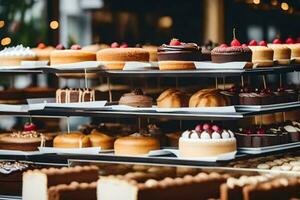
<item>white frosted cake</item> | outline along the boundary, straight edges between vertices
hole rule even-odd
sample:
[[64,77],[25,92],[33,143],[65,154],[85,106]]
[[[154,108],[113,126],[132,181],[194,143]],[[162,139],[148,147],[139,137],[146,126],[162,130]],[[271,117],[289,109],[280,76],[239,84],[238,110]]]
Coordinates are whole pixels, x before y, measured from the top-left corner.
[[228,130],[222,130],[216,125],[213,126],[206,124],[202,126],[198,125],[195,130],[188,130],[183,132],[179,140],[179,153],[181,157],[189,157],[187,158],[196,157],[210,157],[215,156],[226,153],[233,152],[237,150],[236,140],[232,131]]
[[19,66],[21,63],[21,61],[33,61],[37,59],[36,54],[36,53],[32,51],[29,47],[25,47],[22,45],[17,45],[19,46],[12,47],[8,47],[0,51],[0,66]]

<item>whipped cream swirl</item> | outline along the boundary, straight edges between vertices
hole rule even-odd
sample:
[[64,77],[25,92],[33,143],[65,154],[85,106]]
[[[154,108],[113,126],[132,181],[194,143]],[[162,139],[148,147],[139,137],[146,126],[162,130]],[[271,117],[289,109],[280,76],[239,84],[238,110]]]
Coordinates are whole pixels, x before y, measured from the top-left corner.
[[36,55],[36,53],[32,51],[29,47],[25,47],[22,45],[18,45],[14,47],[7,47],[1,51],[0,52],[0,56],[14,56],[31,57],[35,57]]
[[188,139],[199,139],[203,140],[218,139],[226,139],[235,138],[234,133],[232,131],[228,130],[223,130],[220,132],[212,131],[214,132],[209,132],[205,130],[201,132],[198,132],[194,130],[188,130],[184,132],[183,132],[181,136],[181,138]]

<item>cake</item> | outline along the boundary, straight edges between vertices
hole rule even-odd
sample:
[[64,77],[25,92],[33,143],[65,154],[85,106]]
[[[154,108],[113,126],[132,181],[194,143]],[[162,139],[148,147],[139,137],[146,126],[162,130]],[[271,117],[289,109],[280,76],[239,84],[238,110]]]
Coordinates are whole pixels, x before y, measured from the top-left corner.
[[37,151],[39,146],[40,147],[47,146],[51,146],[52,144],[52,139],[49,135],[40,133],[36,131],[32,130],[33,131],[21,131],[10,133],[1,134],[0,137],[0,149],[10,150],[31,151]]
[[264,46],[257,46],[257,45],[256,41],[251,41],[249,44],[249,48],[251,49],[252,53],[252,63],[258,67],[268,67],[273,66],[273,60],[274,50],[268,47]]
[[37,58],[36,53],[29,49],[31,48],[27,47],[23,47],[23,45],[18,45],[14,47],[7,47],[0,51],[0,66],[17,66],[21,65],[21,62],[24,61],[35,61]]
[[149,45],[143,45],[145,46],[141,47],[149,52],[149,61],[152,62],[156,62],[158,61],[157,54],[158,48],[157,46]]
[[105,64],[106,69],[115,70],[122,70],[126,62],[134,61],[137,62],[149,62],[149,53],[147,50],[140,48],[109,48],[107,49],[103,49],[97,52],[97,60],[103,62],[104,66]]
[[[208,199],[217,199],[220,195],[219,191],[220,185],[226,181],[226,175],[222,175],[215,173],[205,174],[207,173],[200,173],[194,176],[188,175],[181,178],[177,177],[175,178],[167,177],[161,180],[149,179],[143,182],[139,182],[135,180],[129,179],[123,176],[115,176],[101,177],[98,181],[97,191],[97,195],[98,199],[105,200],[171,200],[183,200]],[[114,192],[116,191],[123,191],[121,192]]]
[[300,44],[286,44],[286,45],[290,50],[291,48],[291,59],[294,60],[295,63],[298,64],[300,63]]
[[52,186],[56,186],[62,184],[69,184],[73,182],[86,183],[90,183],[94,182],[98,180],[98,168],[95,166],[77,166],[69,168],[65,167],[59,169],[57,168],[53,168],[37,170],[29,170],[23,174],[23,178],[22,199],[25,200],[49,200],[48,195],[49,190]]
[[96,99],[96,91],[93,89],[58,89],[56,92],[56,102],[59,103],[71,103],[88,102],[95,101]]
[[251,62],[252,60],[252,52],[250,48],[246,46],[232,46],[228,47],[227,45],[221,45],[221,46],[214,48],[211,52],[211,58],[213,63],[217,63],[236,62]]
[[201,49],[197,44],[193,43],[183,43],[181,42],[177,39],[172,39],[169,44],[169,45],[164,44],[158,48],[158,54],[157,52],[159,67],[160,70],[186,70],[195,69],[195,65],[194,62],[199,61],[201,61]]
[[273,44],[268,44],[268,47],[272,48],[274,50],[274,54],[273,59],[279,63],[277,64],[285,65],[290,63],[291,57],[291,49],[289,48],[285,45],[281,44],[281,41],[279,39],[275,39],[273,42]]
[[128,93],[124,94],[120,99],[119,101],[119,105],[125,105],[135,107],[152,107],[152,98],[143,94],[143,91],[140,89],[135,89]]
[[217,156],[223,154],[236,152],[237,150],[236,140],[233,133],[229,130],[222,129],[216,125],[205,124],[203,125],[197,125],[195,130],[188,130],[183,132],[179,140],[179,153],[180,157],[187,158],[193,158],[210,157]]
[[189,96],[187,94],[176,89],[168,89],[161,93],[160,95],[157,99],[157,107],[162,108],[173,108],[184,107],[188,107]]
[[47,46],[43,43],[39,43],[37,47],[38,48],[33,48],[32,51],[36,53],[37,59],[37,60],[42,61],[50,61],[50,56],[51,52],[55,49],[51,46]]
[[230,105],[229,99],[227,97],[220,93],[220,90],[214,89],[202,89],[192,95],[189,101],[189,107],[219,107],[226,106]]
[[240,93],[239,96],[239,101],[240,105],[265,105],[270,104],[277,103],[276,100],[275,95],[269,90],[271,89],[264,89],[260,90],[256,88],[254,91],[248,88],[242,88]]
[[114,143],[114,138],[102,132],[95,129],[93,130],[92,130],[90,135],[88,135],[92,147],[102,147],[100,148],[104,150],[107,149],[113,149]]
[[92,52],[88,51],[81,50],[81,47],[78,45],[74,45],[70,48],[72,49],[64,49],[64,47],[59,46],[55,49],[57,50],[52,51],[50,55],[50,61],[51,65],[65,64],[72,63],[88,61],[95,61],[96,59],[96,54]]
[[144,155],[148,154],[151,150],[158,150],[160,149],[160,145],[159,140],[153,137],[151,137],[138,133],[136,133],[125,137],[121,137],[116,140],[114,144],[114,148],[116,156],[117,155]]
[[97,200],[96,191],[97,186],[97,182],[87,183],[83,183],[73,182],[69,184],[59,184],[61,185],[51,186],[48,190],[48,198],[47,200],[84,200]]
[[55,137],[53,141],[53,147],[58,148],[79,148],[90,147],[91,145],[91,143],[89,137],[81,133],[73,132],[74,133],[69,133],[61,134]]

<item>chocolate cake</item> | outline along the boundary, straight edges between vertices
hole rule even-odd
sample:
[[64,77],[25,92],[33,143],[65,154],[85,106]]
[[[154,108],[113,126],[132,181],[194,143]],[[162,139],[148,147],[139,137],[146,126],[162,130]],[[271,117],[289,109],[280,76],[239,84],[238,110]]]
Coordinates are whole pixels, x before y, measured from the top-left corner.
[[250,48],[249,47],[239,46],[230,46],[232,47],[222,46],[221,44],[221,46],[214,48],[211,52],[211,58],[213,63],[217,63],[236,62],[251,62],[252,58],[252,52]]
[[97,99],[96,94],[98,92],[92,89],[58,89],[56,92],[56,102],[59,103],[68,103],[85,102],[89,102],[94,101]]
[[90,183],[98,180],[98,168],[95,166],[78,166],[70,168],[64,167],[59,169],[53,168],[37,170],[29,170],[23,174],[23,179],[22,200],[47,200],[48,193],[48,189],[52,186],[63,184],[69,184],[74,181],[82,183]]
[[151,97],[144,95],[143,91],[140,89],[135,89],[128,93],[125,94],[120,98],[119,103],[121,105],[125,105],[135,107],[152,107],[152,103],[153,99]]
[[276,103],[273,93],[268,89],[264,89],[260,90],[258,89],[252,90],[248,88],[249,89],[242,88],[240,93],[239,96],[239,101],[240,105],[265,105],[272,104]]

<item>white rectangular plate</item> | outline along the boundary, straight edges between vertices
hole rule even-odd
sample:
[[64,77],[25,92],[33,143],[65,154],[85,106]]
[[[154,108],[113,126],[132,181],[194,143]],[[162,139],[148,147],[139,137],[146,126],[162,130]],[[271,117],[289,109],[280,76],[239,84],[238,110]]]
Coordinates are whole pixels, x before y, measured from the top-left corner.
[[159,112],[188,112],[205,113],[235,113],[236,111],[234,106],[226,106],[224,107],[202,107],[192,108],[188,107],[176,108],[157,108],[156,111]]
[[44,154],[47,153],[65,154],[84,154],[93,155],[97,155],[101,152],[106,152],[111,151],[113,150],[101,150],[101,147],[96,147],[78,148],[63,148],[45,147],[39,147],[39,152],[44,153]]
[[230,69],[244,69],[246,67],[247,63],[248,62],[235,62],[221,63],[203,62],[194,62],[196,69],[213,69],[217,70]]
[[79,62],[75,63],[61,64],[53,65],[49,66],[58,70],[66,70],[83,69],[99,69],[103,67],[104,66],[102,62],[96,61],[85,61],[83,62]]
[[295,143],[290,143],[286,144],[278,145],[264,147],[250,148],[242,147],[238,148],[238,151],[242,153],[253,154],[257,154],[266,153],[274,151],[290,149],[291,148],[300,147],[300,142],[293,142]]
[[25,156],[32,155],[38,155],[42,154],[41,152],[37,151],[27,151],[11,150],[0,150],[0,155],[21,155]]
[[128,71],[133,70],[155,70],[159,69],[158,67],[158,63],[156,62],[126,62],[123,68],[123,70],[130,70]]
[[72,103],[46,103],[45,107],[58,108],[66,108],[89,109],[110,109],[107,107],[105,107],[105,104],[108,102],[106,101],[96,101],[92,102],[88,102]]
[[287,108],[292,107],[296,105],[300,105],[300,102],[298,101],[294,102],[282,103],[277,104],[261,105],[235,105],[235,107],[237,110],[248,111],[258,111],[271,109],[280,108]]
[[124,111],[155,111],[156,109],[156,107],[155,106],[151,107],[147,108],[149,107],[144,108],[140,107],[133,107],[125,105],[115,105],[111,106],[106,106],[109,107],[113,110]]

